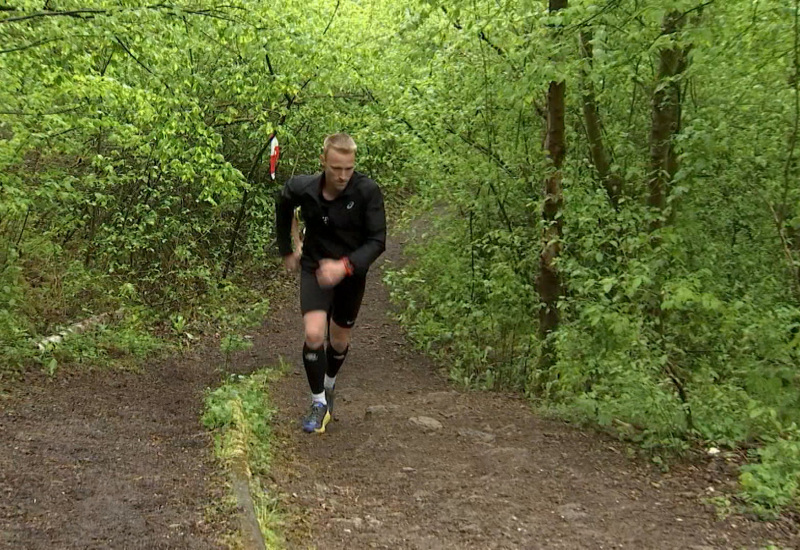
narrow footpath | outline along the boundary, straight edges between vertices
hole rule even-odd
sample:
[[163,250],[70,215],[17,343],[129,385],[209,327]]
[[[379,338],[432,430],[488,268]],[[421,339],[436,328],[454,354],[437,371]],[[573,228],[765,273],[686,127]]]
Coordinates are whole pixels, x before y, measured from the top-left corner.
[[[235,355],[230,370],[244,374],[284,359],[293,368],[271,391],[277,413],[274,463],[267,487],[280,499],[287,523],[282,527],[290,549],[394,549],[729,549],[800,548],[797,527],[788,520],[768,524],[736,516],[720,520],[706,499],[735,488],[735,468],[721,459],[678,465],[665,474],[641,459],[629,459],[625,445],[605,435],[536,417],[524,401],[512,395],[456,391],[427,359],[413,350],[389,315],[390,304],[377,267],[373,269],[351,352],[339,378],[336,417],[325,435],[306,435],[299,430],[299,419],[307,407],[307,385],[300,361],[302,326],[295,297],[277,301],[265,325],[253,334],[254,348]],[[199,425],[204,390],[220,383],[223,360],[218,351],[209,349],[148,365],[143,372],[92,372],[48,378],[34,373],[0,400],[0,549],[224,549],[227,534],[237,527],[232,510],[221,505],[227,494],[224,474],[213,461],[211,438]],[[401,259],[396,241],[385,256],[389,263]]]
[[219,353],[199,353],[149,364],[143,372],[84,372],[77,374],[59,373],[54,380],[33,372],[0,402],[0,548],[32,550],[57,549],[188,549],[199,550],[222,548],[221,537],[232,529],[223,513],[213,513],[225,495],[224,474],[216,469],[209,435],[200,424],[205,388],[220,384]]

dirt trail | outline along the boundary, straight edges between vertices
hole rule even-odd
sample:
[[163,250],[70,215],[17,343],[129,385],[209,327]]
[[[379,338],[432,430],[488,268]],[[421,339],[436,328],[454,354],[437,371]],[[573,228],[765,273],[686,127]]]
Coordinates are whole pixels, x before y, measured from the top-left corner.
[[151,365],[145,373],[97,372],[49,379],[35,375],[14,390],[0,405],[0,548],[27,549],[198,549],[221,548],[217,538],[229,528],[223,524],[209,524],[205,518],[207,506],[221,501],[225,490],[213,463],[209,437],[199,423],[204,388],[218,382],[218,356],[200,354]]
[[[599,549],[603,548],[660,549],[763,548],[770,540],[788,548],[800,548],[800,540],[789,526],[748,521],[741,518],[718,521],[712,508],[701,501],[735,483],[722,462],[680,467],[665,476],[645,463],[626,458],[624,446],[611,438],[536,417],[521,399],[502,394],[453,391],[425,358],[411,351],[396,323],[388,318],[388,295],[379,280],[379,270],[373,270],[350,354],[337,382],[337,422],[332,422],[326,435],[308,435],[300,432],[298,420],[307,407],[307,385],[299,359],[302,325],[293,303],[276,312],[260,345],[269,350],[273,360],[282,354],[295,368],[272,392],[279,411],[280,452],[273,471],[274,490],[280,493],[286,506],[300,518],[289,529],[290,548],[349,549],[376,548],[443,549]],[[388,251],[389,260],[398,260],[398,249]]]
[[[289,548],[512,549],[656,548],[661,549],[762,548],[771,540],[786,548],[800,548],[796,529],[786,523],[768,524],[737,518],[719,521],[701,499],[734,483],[723,462],[678,467],[665,476],[646,464],[626,458],[623,445],[608,437],[535,417],[523,401],[511,395],[455,392],[424,357],[412,351],[387,313],[390,305],[376,268],[372,274],[351,353],[339,378],[337,420],[323,436],[302,434],[297,421],[307,406],[307,386],[300,362],[301,322],[294,298],[277,304],[269,320],[254,335],[254,348],[235,356],[232,369],[244,373],[286,357],[295,367],[272,391],[279,412],[272,485],[287,509]],[[218,384],[219,353],[203,352],[150,365],[143,374],[96,372],[50,379],[33,375],[0,402],[0,548],[45,549],[99,548],[200,549],[219,547],[220,538],[231,525],[222,514],[206,517],[226,491],[212,459],[210,439],[199,423],[204,388]],[[397,245],[386,256],[398,259]]]

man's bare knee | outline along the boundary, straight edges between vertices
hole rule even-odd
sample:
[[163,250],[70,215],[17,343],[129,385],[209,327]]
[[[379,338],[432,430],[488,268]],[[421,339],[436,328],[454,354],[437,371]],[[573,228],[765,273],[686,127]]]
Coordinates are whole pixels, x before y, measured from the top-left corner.
[[324,344],[324,333],[312,332],[307,331],[305,337],[305,342],[308,347],[312,349],[317,349],[321,348]]
[[344,352],[349,345],[350,341],[351,329],[342,327],[337,324],[333,321],[331,321],[330,328],[330,342],[333,348],[338,352]]
[[305,342],[308,347],[314,349],[320,349],[324,344],[326,332],[326,327],[327,317],[325,312],[319,312],[313,311],[308,313],[304,316],[305,334]]

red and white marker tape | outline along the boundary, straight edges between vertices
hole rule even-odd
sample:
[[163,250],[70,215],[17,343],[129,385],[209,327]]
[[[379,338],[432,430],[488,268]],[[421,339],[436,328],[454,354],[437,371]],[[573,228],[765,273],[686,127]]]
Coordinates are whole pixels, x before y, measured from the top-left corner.
[[276,178],[276,172],[278,161],[280,154],[280,148],[279,143],[277,138],[274,134],[270,143],[270,175],[273,182]]

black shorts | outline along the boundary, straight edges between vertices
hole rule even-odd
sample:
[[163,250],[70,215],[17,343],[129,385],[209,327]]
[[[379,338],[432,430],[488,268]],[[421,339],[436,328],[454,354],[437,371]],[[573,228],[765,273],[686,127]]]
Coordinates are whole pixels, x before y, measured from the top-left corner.
[[353,275],[345,278],[335,287],[321,288],[314,273],[303,269],[301,273],[301,311],[304,316],[307,312],[319,310],[326,311],[336,324],[342,327],[349,328],[354,326],[364,294],[366,282],[366,277]]

